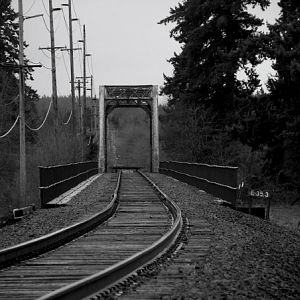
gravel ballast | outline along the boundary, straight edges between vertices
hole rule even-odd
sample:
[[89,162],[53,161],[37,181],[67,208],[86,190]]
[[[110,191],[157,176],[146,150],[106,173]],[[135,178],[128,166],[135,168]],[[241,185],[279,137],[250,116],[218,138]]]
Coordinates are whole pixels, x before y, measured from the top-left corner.
[[[300,235],[287,229],[255,217],[226,208],[213,203],[213,197],[202,191],[161,174],[150,174],[151,179],[173,200],[178,204],[184,215],[190,220],[192,227],[194,222],[205,221],[209,223],[212,232],[211,245],[205,259],[196,253],[190,262],[190,266],[183,269],[179,263],[177,268],[176,262],[185,258],[185,251],[189,251],[189,242],[185,247],[177,259],[160,273],[132,291],[125,294],[120,298],[129,299],[300,299]],[[173,287],[170,293],[170,286],[166,287],[162,286],[160,282],[165,282],[166,275],[175,278],[172,283]]]
[[13,224],[0,228],[0,249],[8,247],[37,238],[60,229],[71,225],[83,220],[104,209],[109,204],[110,196],[113,192],[116,186],[117,180],[116,172],[112,174],[103,174],[78,194],[74,196],[70,202],[65,206],[55,208],[39,209],[32,214],[25,217],[21,220]]
[[[169,266],[153,277],[149,277],[143,285],[136,287],[135,291],[126,292],[123,297],[129,299],[272,299],[300,299],[300,235],[287,229],[255,217],[231,210],[213,203],[213,197],[202,191],[161,174],[149,174],[150,178],[173,200],[178,204],[184,214],[190,221],[192,230],[194,224],[203,222],[208,225],[211,232],[210,245],[204,257],[196,252],[190,259],[185,269],[175,263],[185,258],[185,253],[195,241],[195,236],[191,236],[189,241],[179,252],[178,260],[174,259]],[[0,248],[11,246],[51,232],[79,221],[103,208],[108,204],[110,195],[114,190],[117,178],[115,174],[104,174],[78,195],[65,207],[38,210],[18,223],[4,227],[0,229]],[[167,288],[160,285],[162,278],[169,275],[172,280]],[[151,294],[146,293],[151,290]]]

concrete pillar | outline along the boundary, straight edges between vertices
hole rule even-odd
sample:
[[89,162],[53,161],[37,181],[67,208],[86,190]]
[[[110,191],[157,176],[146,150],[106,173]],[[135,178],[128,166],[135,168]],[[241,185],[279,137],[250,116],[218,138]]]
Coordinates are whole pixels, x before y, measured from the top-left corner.
[[99,171],[100,173],[104,173],[105,171],[106,160],[105,149],[106,145],[105,144],[105,102],[104,104],[105,98],[105,87],[100,85],[99,90],[100,91],[99,98],[99,153],[98,157]]
[[152,172],[156,173],[159,172],[159,131],[158,110],[158,86],[153,86],[152,95],[152,146],[152,150],[151,148],[152,154]]

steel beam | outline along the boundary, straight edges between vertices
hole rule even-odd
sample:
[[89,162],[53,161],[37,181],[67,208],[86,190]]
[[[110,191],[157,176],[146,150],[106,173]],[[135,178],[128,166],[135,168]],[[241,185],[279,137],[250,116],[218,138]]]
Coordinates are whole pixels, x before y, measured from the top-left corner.
[[100,86],[99,91],[100,89],[99,100],[99,154],[98,158],[99,164],[99,172],[103,173],[105,172],[106,160],[107,159],[105,153],[106,153],[105,149],[106,145],[105,144],[105,134],[106,136],[105,130],[106,126],[105,125],[106,116],[105,115],[105,105],[104,100],[105,102],[104,96],[105,88],[104,86]]
[[150,118],[150,133],[151,155],[151,172],[159,172],[159,132],[158,109],[158,86],[146,85],[148,86],[100,86],[99,107],[99,172],[106,172],[107,160],[107,144],[106,140],[107,134],[107,130],[106,121],[109,114],[117,107],[140,107],[148,113]]
[[158,86],[153,86],[152,95],[152,146],[152,150],[151,148],[152,154],[152,172],[156,172],[155,173],[159,172],[159,133],[158,112]]

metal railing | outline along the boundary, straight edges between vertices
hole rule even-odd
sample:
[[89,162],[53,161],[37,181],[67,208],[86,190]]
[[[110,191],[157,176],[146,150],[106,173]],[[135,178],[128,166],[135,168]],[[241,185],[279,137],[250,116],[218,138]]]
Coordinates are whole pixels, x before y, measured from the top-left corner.
[[181,162],[171,161],[160,162],[160,167],[159,172],[171,176],[179,180],[187,183],[205,191],[217,197],[225,200],[230,202],[234,207],[236,203],[237,192],[238,188],[237,179],[238,167],[232,167],[211,165],[196,163]]
[[63,165],[47,166],[48,167],[40,166],[39,165],[40,184],[40,192],[41,206],[43,207],[48,202],[72,188],[81,182],[98,173],[98,161],[89,161],[87,162],[82,162]]

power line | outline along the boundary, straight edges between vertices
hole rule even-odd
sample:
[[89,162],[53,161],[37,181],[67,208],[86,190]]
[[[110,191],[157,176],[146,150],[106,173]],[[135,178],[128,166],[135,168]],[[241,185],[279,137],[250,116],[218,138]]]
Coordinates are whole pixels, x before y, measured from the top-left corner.
[[87,146],[89,146],[91,144],[92,136],[90,136]]
[[43,15],[42,17],[43,21],[46,28],[49,33],[50,31],[50,29],[49,29],[44,17]]
[[[58,19],[62,16],[60,14],[56,14],[58,15],[54,16],[53,20],[56,21],[58,20],[56,19]],[[60,11],[63,9],[57,8],[55,9],[54,7],[54,10],[60,10]]]
[[25,124],[28,129],[32,131],[39,131],[44,125],[47,119],[50,112],[50,110],[52,105],[52,101],[51,99],[49,106],[45,117],[43,121],[40,126],[36,127],[38,128],[34,128],[30,127],[26,122]]
[[50,58],[50,56],[45,53],[44,49],[40,48],[40,49],[46,58],[47,57],[49,60]]
[[8,87],[12,79],[12,76],[8,76],[7,73],[4,72],[3,75],[4,73],[4,79],[1,75],[2,79],[1,77],[2,81],[2,89],[0,93],[1,97],[0,95],[1,99],[5,94],[6,96],[6,92],[8,89]]
[[72,111],[71,111],[69,116],[66,122],[63,122],[63,125],[68,125],[71,119],[72,115]]
[[42,0],[42,3],[45,11],[48,16],[49,16],[48,10],[47,9],[44,3],[44,0]]
[[17,100],[19,96],[18,94],[15,98],[8,103],[5,104],[1,104],[0,107],[5,107],[10,105],[14,103],[15,103],[16,99]]
[[82,27],[80,22],[80,18],[79,20],[74,4],[74,2],[75,1],[71,0],[72,2],[72,6],[75,16],[78,20],[78,23],[81,34],[81,38],[83,35],[83,33],[81,27]]
[[87,60],[88,69],[90,74],[94,74],[91,72],[90,64],[89,60]]
[[50,67],[48,67],[43,64],[41,64],[43,68],[44,67],[46,69],[51,71],[53,69]]
[[91,56],[91,67],[92,73],[94,76],[93,63],[93,56]]
[[78,18],[75,7],[74,2],[75,1],[71,0],[72,2],[72,8],[76,18]]
[[34,0],[31,6],[30,7],[24,14],[25,15],[29,13],[35,4],[36,2],[36,0]]
[[82,38],[83,34],[81,27],[82,27],[80,20],[79,18],[77,22],[79,22],[77,24],[80,31],[80,32]]
[[77,58],[78,60],[81,74],[83,73],[82,60],[83,55],[82,52],[83,52],[81,48],[80,47],[79,43],[77,41],[76,43],[77,47],[80,48],[78,52]]
[[68,34],[69,34],[69,29],[66,19],[63,8],[62,10],[63,16],[65,26]]
[[62,17],[62,13],[61,15],[60,13],[58,17],[56,17],[55,22],[59,17],[59,19],[55,27],[56,27],[55,32],[56,33],[60,27]]
[[20,116],[21,115],[18,115],[15,121],[11,127],[5,134],[1,135],[0,134],[0,139],[4,138],[10,134],[10,133],[14,128],[17,124],[19,120]]
[[64,54],[62,51],[62,56],[65,69],[68,77],[69,81],[71,81],[70,75],[68,71],[68,70],[64,56]]
[[45,66],[45,65],[40,62],[37,63],[30,60],[29,61],[29,62],[36,65],[40,65],[46,69],[51,70],[53,69],[50,67]]

